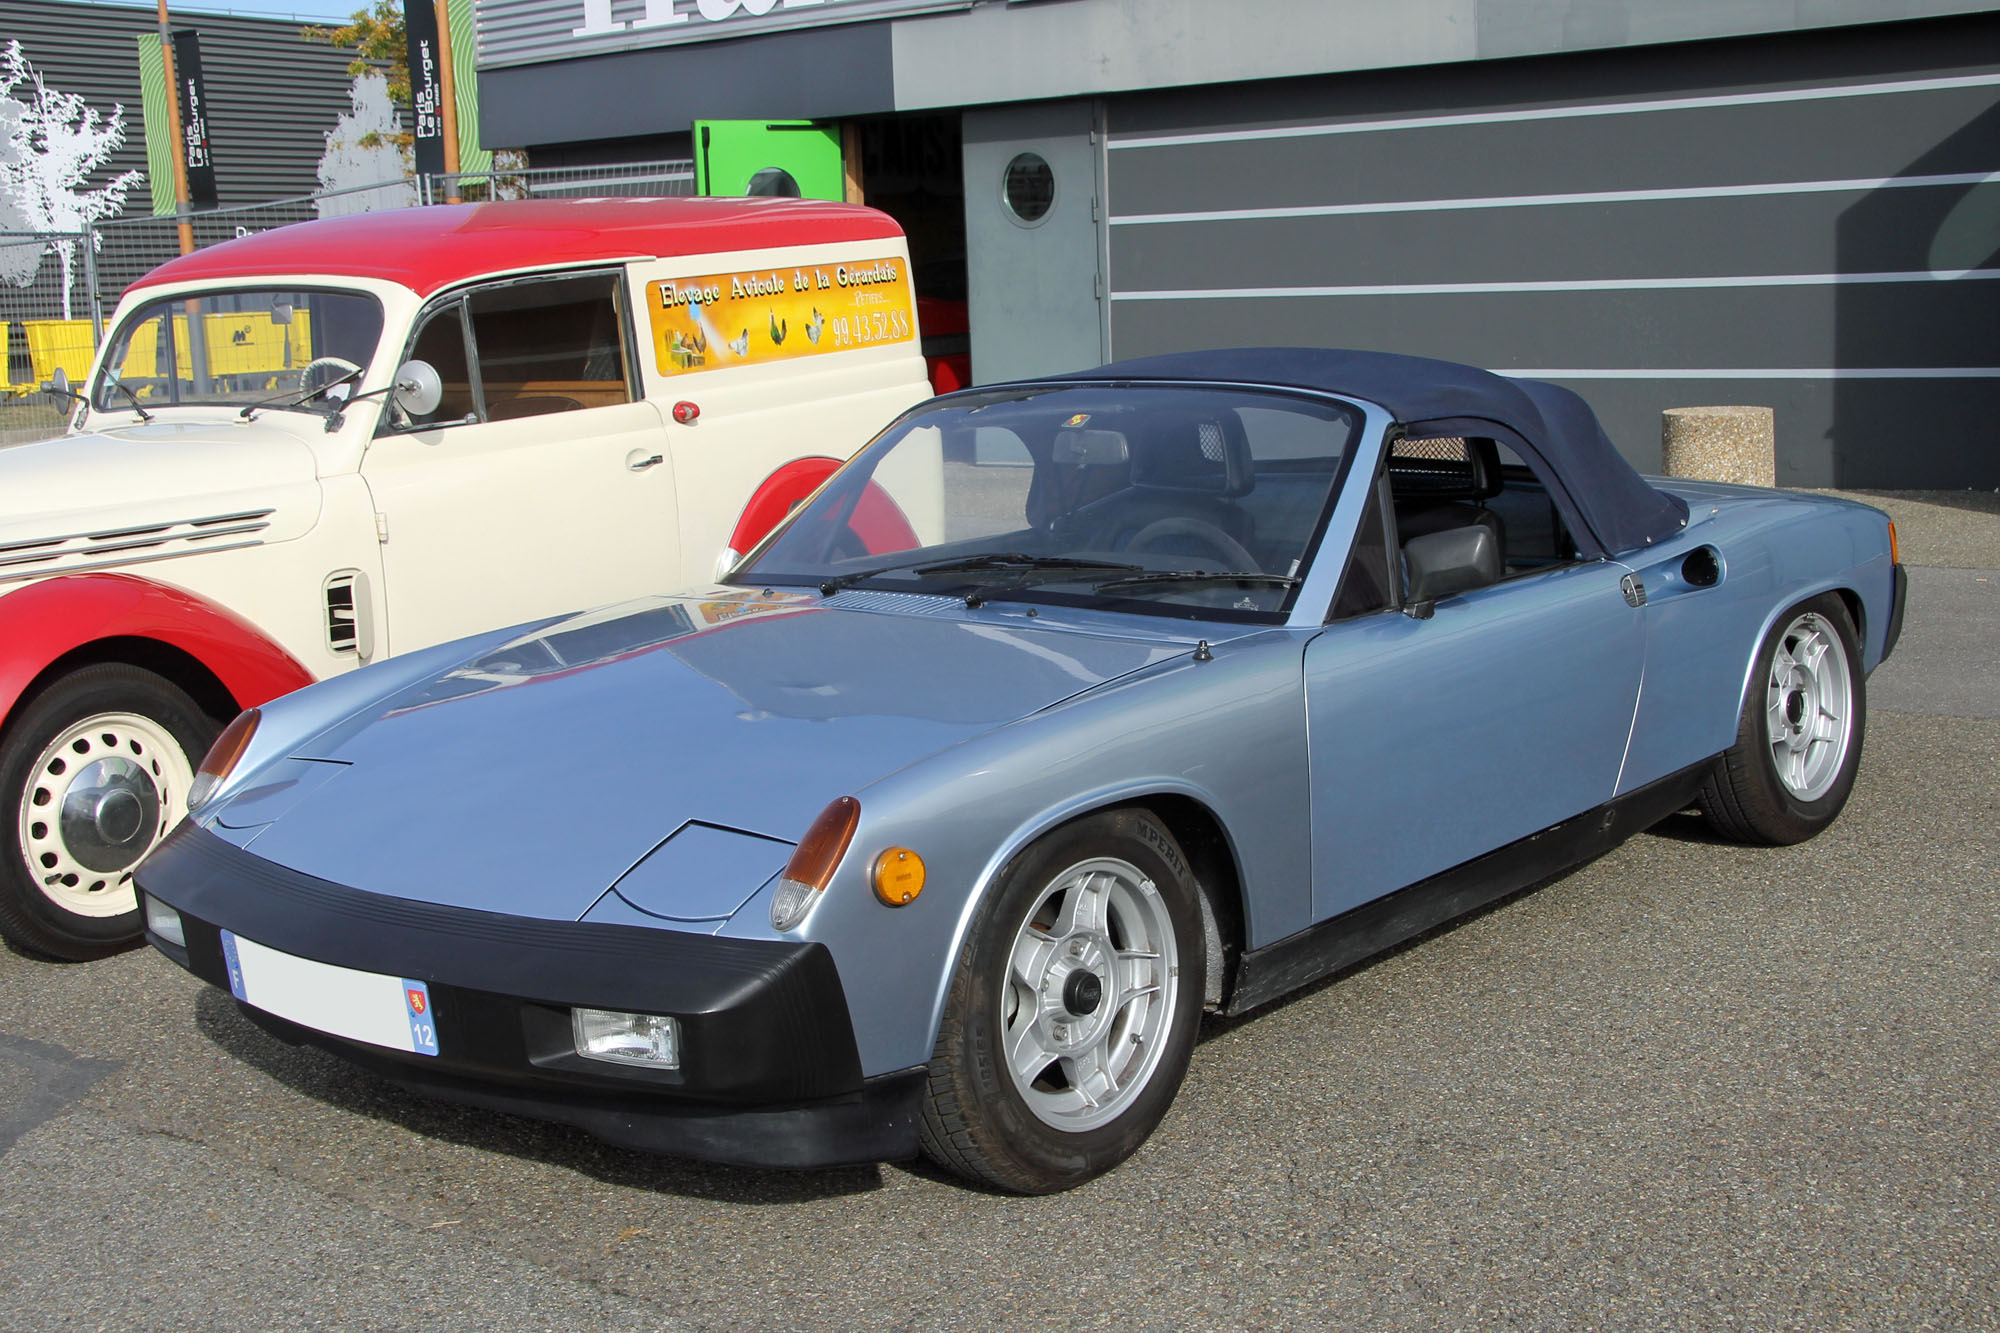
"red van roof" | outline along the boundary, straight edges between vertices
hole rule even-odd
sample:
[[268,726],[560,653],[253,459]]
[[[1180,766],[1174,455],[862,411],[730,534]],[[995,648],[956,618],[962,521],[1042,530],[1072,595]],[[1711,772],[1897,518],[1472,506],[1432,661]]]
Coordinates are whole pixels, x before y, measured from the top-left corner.
[[901,237],[900,226],[881,212],[856,205],[795,199],[694,197],[690,198],[534,200],[403,208],[293,224],[212,246],[164,263],[133,284],[133,289],[173,282],[240,278],[282,273],[377,278],[397,283],[425,296],[455,283],[493,273],[565,263],[652,257]]

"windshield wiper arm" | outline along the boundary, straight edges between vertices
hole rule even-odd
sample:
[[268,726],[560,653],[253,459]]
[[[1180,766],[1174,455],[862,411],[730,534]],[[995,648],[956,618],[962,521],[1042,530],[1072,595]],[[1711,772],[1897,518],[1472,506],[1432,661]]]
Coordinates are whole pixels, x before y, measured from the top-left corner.
[[969,608],[975,608],[991,600],[1010,598],[1036,584],[1047,582],[1082,581],[1086,570],[1093,574],[1110,573],[1134,573],[1143,570],[1144,566],[1112,561],[1062,557],[1039,557],[1025,565],[991,566],[987,568],[1007,571],[1015,575],[999,586],[975,589],[964,595],[964,603]]
[[1009,573],[1027,570],[1070,570],[1083,569],[1117,571],[1138,570],[1141,566],[1070,557],[1037,555],[1015,552],[996,552],[938,561],[923,559],[894,562],[829,578],[818,584],[822,595],[826,596],[878,574],[908,570],[923,577],[996,571]]
[[250,419],[255,411],[267,407],[287,407],[302,406],[313,398],[322,396],[337,387],[353,383],[364,373],[362,368],[358,368],[326,383],[307,390],[298,390],[248,404],[240,411],[239,416],[244,419]]
[[114,388],[122,392],[130,400],[133,409],[142,422],[153,420],[152,414],[146,410],[140,402],[135,391],[121,379],[107,376],[107,382]]
[[1197,570],[1193,571],[1164,571],[1108,580],[1094,585],[1093,591],[1174,584],[1221,583],[1254,584],[1290,588],[1298,586],[1302,580],[1294,576],[1278,575],[1255,571],[1228,571],[1214,572]]

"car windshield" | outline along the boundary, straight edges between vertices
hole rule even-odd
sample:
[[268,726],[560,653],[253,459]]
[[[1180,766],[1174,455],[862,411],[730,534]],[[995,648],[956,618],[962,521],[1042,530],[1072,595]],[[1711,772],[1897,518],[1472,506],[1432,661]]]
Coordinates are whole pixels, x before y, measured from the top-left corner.
[[241,406],[264,402],[269,408],[322,412],[353,387],[343,382],[371,361],[383,328],[383,310],[374,296],[349,291],[241,288],[179,296],[143,305],[118,329],[91,397],[94,409],[113,411],[205,404]]
[[1006,388],[958,395],[912,412],[860,453],[733,575],[730,582],[762,586],[862,587],[963,596],[971,604],[1006,599],[1089,605],[1184,617],[1275,621],[1289,611],[1362,414],[1350,404],[1283,392],[1220,387],[1090,384]]

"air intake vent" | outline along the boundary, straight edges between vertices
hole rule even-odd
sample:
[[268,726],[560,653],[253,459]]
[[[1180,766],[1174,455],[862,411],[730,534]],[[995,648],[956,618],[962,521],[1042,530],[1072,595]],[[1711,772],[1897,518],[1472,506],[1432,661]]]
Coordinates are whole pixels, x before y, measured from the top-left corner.
[[335,655],[367,660],[373,656],[373,620],[366,577],[361,571],[349,569],[334,572],[324,581],[323,592],[327,648]]
[[325,586],[327,640],[329,649],[336,654],[355,654],[357,647],[357,629],[354,605],[354,585],[357,575],[349,572],[330,577]]

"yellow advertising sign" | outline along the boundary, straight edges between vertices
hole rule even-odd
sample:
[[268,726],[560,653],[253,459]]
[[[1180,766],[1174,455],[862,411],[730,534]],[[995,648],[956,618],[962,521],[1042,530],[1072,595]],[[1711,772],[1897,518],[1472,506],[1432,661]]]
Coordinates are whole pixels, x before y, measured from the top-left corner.
[[663,375],[773,362],[913,339],[917,336],[907,261],[899,257],[659,280],[646,285],[655,363]]

